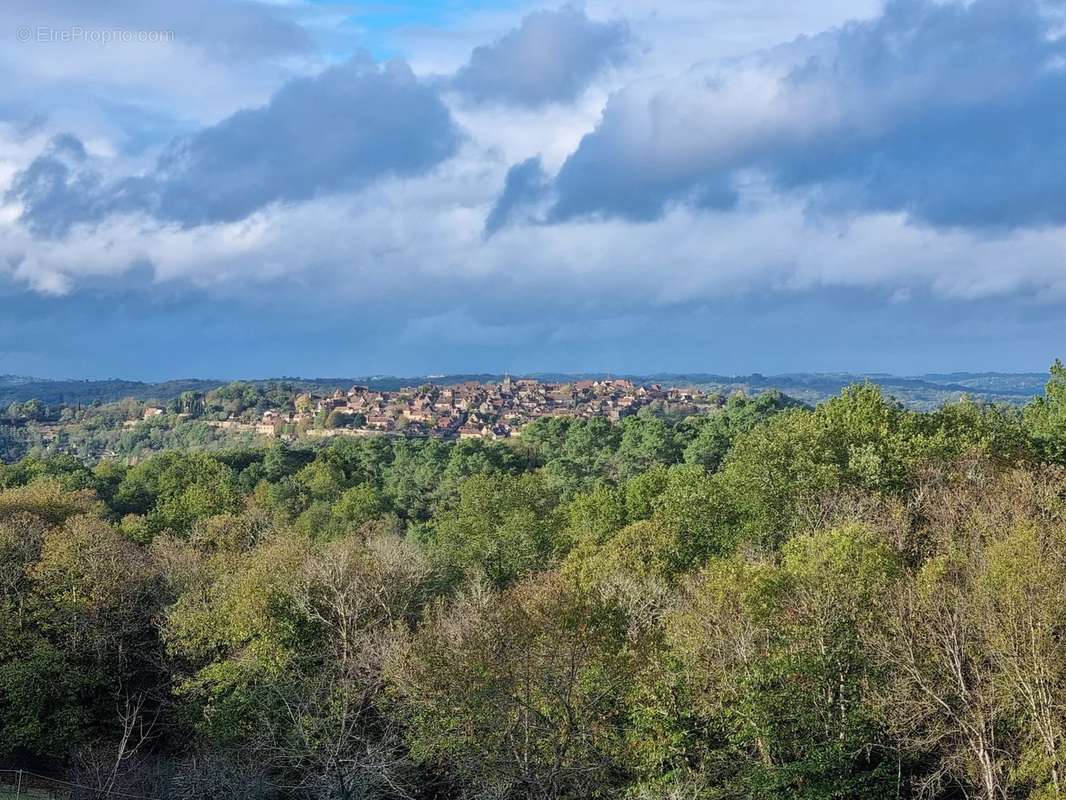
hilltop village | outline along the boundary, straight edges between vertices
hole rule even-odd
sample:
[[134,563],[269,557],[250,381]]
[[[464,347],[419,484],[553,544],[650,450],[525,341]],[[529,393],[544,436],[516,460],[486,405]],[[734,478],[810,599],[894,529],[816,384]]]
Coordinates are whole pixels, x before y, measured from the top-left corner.
[[[235,417],[211,423],[218,427],[235,431],[252,431],[261,435],[289,436],[303,434],[314,436],[345,435],[359,436],[380,434],[411,437],[464,438],[506,438],[518,435],[522,426],[536,419],[550,416],[603,417],[615,422],[653,404],[666,413],[695,414],[720,398],[687,388],[666,388],[658,384],[637,385],[628,380],[587,380],[556,384],[529,379],[515,380],[507,378],[497,383],[468,382],[450,386],[425,385],[393,391],[378,391],[362,385],[321,397],[307,393],[294,395],[288,407],[267,408],[256,421]],[[144,410],[145,419],[165,413],[162,407],[150,406]]]
[[401,388],[397,381],[388,387],[315,382],[286,379],[270,381],[237,381],[205,390],[193,387],[167,399],[124,398],[113,402],[46,403],[35,399],[13,403],[0,410],[0,457],[16,459],[28,454],[74,456],[89,464],[109,458],[134,463],[148,454],[175,447],[210,450],[254,446],[257,440],[268,438],[291,443],[301,439],[378,436],[417,439],[507,439],[520,436],[523,427],[534,420],[553,417],[602,418],[616,422],[639,411],[678,418],[718,410],[725,404],[728,393],[608,378],[554,382],[505,378],[489,382],[427,383]]

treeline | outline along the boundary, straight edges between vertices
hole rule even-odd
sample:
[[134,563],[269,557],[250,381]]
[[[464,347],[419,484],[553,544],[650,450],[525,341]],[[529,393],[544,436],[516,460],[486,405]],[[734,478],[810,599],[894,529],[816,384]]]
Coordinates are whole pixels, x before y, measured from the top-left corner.
[[129,468],[110,461],[89,468],[73,457],[33,458],[0,467],[0,760],[94,785],[102,798],[121,792],[168,798],[790,798],[920,797],[1053,798],[1066,790],[1066,369],[1056,362],[1045,396],[1021,410],[960,403],[927,413],[908,412],[871,386],[856,386],[812,410],[775,394],[732,398],[719,413],[675,421],[645,414],[622,421],[545,419],[526,427],[516,442],[340,438],[321,448],[162,453]]
[[14,421],[60,422],[65,423],[97,418],[106,423],[140,418],[146,406],[161,408],[173,414],[196,418],[205,417],[218,420],[243,417],[249,420],[257,419],[265,410],[291,407],[294,397],[303,391],[303,384],[290,382],[252,382],[238,381],[203,390],[189,389],[164,398],[140,397],[132,394],[107,403],[96,400],[89,402],[46,402],[37,398],[11,403],[3,409],[3,416]]
[[[73,455],[88,464],[104,459],[135,460],[170,449],[214,451],[239,446],[250,446],[257,438],[248,432],[233,432],[216,427],[211,422],[230,419],[247,422],[257,421],[265,410],[289,408],[301,389],[301,384],[289,382],[236,382],[205,390],[184,390],[165,401],[127,397],[117,402],[49,405],[38,400],[12,403],[0,412],[0,460],[10,461],[29,456],[40,459],[58,455]],[[142,420],[146,407],[162,408],[167,414]]]

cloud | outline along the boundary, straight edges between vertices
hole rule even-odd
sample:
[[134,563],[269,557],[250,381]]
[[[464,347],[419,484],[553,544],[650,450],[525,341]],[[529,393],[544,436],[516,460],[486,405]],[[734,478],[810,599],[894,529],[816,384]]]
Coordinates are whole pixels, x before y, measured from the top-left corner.
[[[139,0],[110,0],[104,3],[85,3],[78,0],[5,0],[5,22],[10,23],[12,34],[16,25],[60,31],[79,29],[86,31],[164,31],[172,33],[174,40],[202,49],[218,59],[248,59],[271,58],[307,53],[311,48],[311,39],[298,24],[279,15],[277,7],[270,3],[254,1],[230,2],[223,0],[186,0],[180,3],[143,2]],[[62,54],[62,48],[54,48],[53,53]]]
[[93,229],[78,227],[62,240],[33,240],[17,227],[0,235],[0,274],[11,263],[13,279],[47,294],[76,293],[105,279],[118,279],[139,265],[148,265],[157,286],[193,286],[219,298],[269,298],[396,321],[465,308],[484,324],[535,322],[549,325],[663,311],[734,297],[770,295],[781,297],[840,289],[871,291],[888,298],[903,291],[957,302],[997,298],[1008,304],[1021,297],[1066,301],[1066,268],[1060,255],[1066,243],[1066,228],[1024,229],[995,238],[972,231],[912,226],[901,214],[865,214],[848,220],[812,220],[799,199],[782,197],[713,214],[678,206],[656,221],[635,226],[623,220],[575,221],[553,225],[512,225],[484,238],[484,206],[472,203],[466,188],[479,166],[456,158],[434,174],[412,179],[386,179],[363,193],[323,197],[293,206],[270,205],[243,221],[190,227],[147,225],[136,217],[114,216]]
[[662,216],[672,205],[730,207],[737,199],[736,189],[754,174],[766,176],[776,190],[800,192],[819,209],[845,213],[868,211],[904,212],[913,221],[940,226],[1009,228],[1066,222],[1066,91],[1066,40],[1055,35],[1055,22],[1038,0],[974,0],[970,1],[890,0],[880,17],[856,23],[729,67],[699,67],[677,78],[640,80],[611,96],[600,121],[565,162],[553,183],[557,199],[549,218],[556,221],[597,214],[644,221]]
[[380,67],[361,60],[328,69],[314,78],[294,80],[279,91],[265,108],[240,112],[178,144],[161,159],[156,177],[160,187],[158,216],[187,224],[237,220],[272,202],[306,200],[320,194],[361,188],[384,175],[419,175],[455,153],[459,136],[448,111],[434,91],[422,84],[405,64],[395,60]]
[[624,22],[595,22],[573,6],[566,6],[556,11],[539,11],[526,16],[518,27],[491,44],[475,48],[468,63],[451,78],[450,86],[475,103],[496,103],[534,107],[573,101],[585,90],[593,79],[608,67],[623,63],[630,55],[632,40],[628,27]]
[[[18,121],[45,114],[49,132],[73,131],[84,140],[105,140],[124,150],[159,145],[180,133],[213,123],[237,109],[262,104],[289,78],[319,71],[323,65],[308,27],[320,11],[303,2],[292,4],[238,0],[189,0],[179,3],[133,0],[111,0],[85,3],[78,0],[4,0],[5,35],[0,38],[0,72],[7,78],[0,86],[0,117]],[[27,42],[16,36],[16,30],[30,31]]]
[[293,80],[278,91],[264,107],[239,112],[191,136],[174,142],[148,174],[105,181],[74,136],[61,136],[13,179],[8,198],[22,204],[21,220],[34,232],[50,236],[64,235],[77,223],[95,223],[116,212],[139,212],[187,226],[240,220],[271,203],[304,201],[323,194],[360,189],[381,177],[419,175],[454,154],[461,136],[436,92],[419,81],[406,65],[396,60],[381,66],[359,58],[311,77]]
[[548,184],[548,178],[539,157],[533,157],[511,167],[507,172],[503,193],[497,198],[485,222],[485,235],[490,236],[517,218],[522,211],[544,198]]
[[[877,17],[732,62],[703,63],[683,73],[648,74],[644,60],[610,76],[629,83],[603,104],[608,81],[596,81],[571,104],[523,105],[473,102],[396,64],[380,66],[363,59],[288,83],[259,104],[174,139],[164,151],[133,155],[91,135],[50,140],[51,126],[24,133],[0,123],[0,180],[13,202],[0,208],[0,288],[12,286],[7,307],[75,308],[80,298],[96,298],[79,320],[90,320],[112,298],[190,298],[178,317],[189,324],[241,307],[240,325],[227,318],[182,355],[192,372],[215,356],[209,344],[247,327],[228,369],[239,372],[254,349],[264,372],[283,350],[298,369],[305,341],[360,340],[359,356],[380,370],[418,353],[427,372],[438,357],[460,369],[467,354],[492,351],[486,367],[506,368],[514,351],[532,368],[621,366],[640,347],[653,367],[657,358],[701,359],[704,346],[738,354],[743,308],[758,304],[764,321],[782,317],[760,341],[771,353],[794,326],[833,328],[825,309],[862,298],[872,317],[897,323],[911,348],[921,337],[906,326],[909,307],[997,309],[1021,331],[1032,309],[1066,307],[1066,222],[1062,186],[1061,49],[1038,5],[987,0],[963,3],[894,1]],[[865,356],[839,326],[816,339],[820,346]],[[314,344],[326,369],[337,348]],[[848,308],[847,323],[859,330],[864,316]],[[1040,339],[1018,337],[1014,354]],[[21,326],[8,325],[10,341],[26,334]],[[116,311],[110,331],[122,331],[122,314]],[[804,351],[793,338],[789,357]],[[952,342],[966,338],[961,322]]]
[[35,233],[46,236],[63,234],[69,226],[69,220],[99,218],[99,212],[93,207],[101,192],[101,178],[98,173],[85,167],[89,158],[82,142],[74,136],[68,134],[54,137],[43,153],[34,159],[28,167],[15,175],[8,195],[22,202],[32,213],[23,215],[23,222]]
[[109,183],[101,170],[101,158],[91,155],[81,140],[70,134],[60,134],[49,141],[43,152],[32,160],[26,168],[15,173],[6,195],[7,201],[15,201],[21,205],[20,221],[34,234],[48,238],[64,236],[75,223],[95,223],[113,214],[144,211],[150,204],[151,180],[143,177],[130,177]]

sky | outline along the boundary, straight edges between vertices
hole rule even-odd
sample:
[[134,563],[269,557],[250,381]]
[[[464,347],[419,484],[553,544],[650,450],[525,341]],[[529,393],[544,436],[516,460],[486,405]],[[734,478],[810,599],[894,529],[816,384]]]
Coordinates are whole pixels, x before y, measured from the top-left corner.
[[415,375],[473,372],[852,372],[1041,371],[1066,351],[1066,1],[1042,0],[596,0],[558,5],[505,0],[321,0],[5,0],[0,19],[0,373],[61,378],[128,378]]

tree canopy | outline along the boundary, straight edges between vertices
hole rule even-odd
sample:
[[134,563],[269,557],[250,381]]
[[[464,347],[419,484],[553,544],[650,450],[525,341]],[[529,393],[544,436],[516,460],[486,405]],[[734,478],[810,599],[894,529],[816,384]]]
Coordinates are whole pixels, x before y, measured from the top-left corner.
[[[0,763],[65,777],[105,797],[392,798],[534,800],[908,797],[1046,800],[1066,793],[1066,368],[1056,361],[1045,394],[1021,411],[963,400],[929,412],[909,411],[872,385],[855,385],[813,409],[779,394],[735,395],[708,413],[681,418],[645,411],[619,421],[546,417],[506,441],[343,437],[317,443],[208,450],[178,446],[131,463],[34,456],[0,466]],[[271,393],[251,384],[184,393],[173,402],[183,413],[269,407]]]

